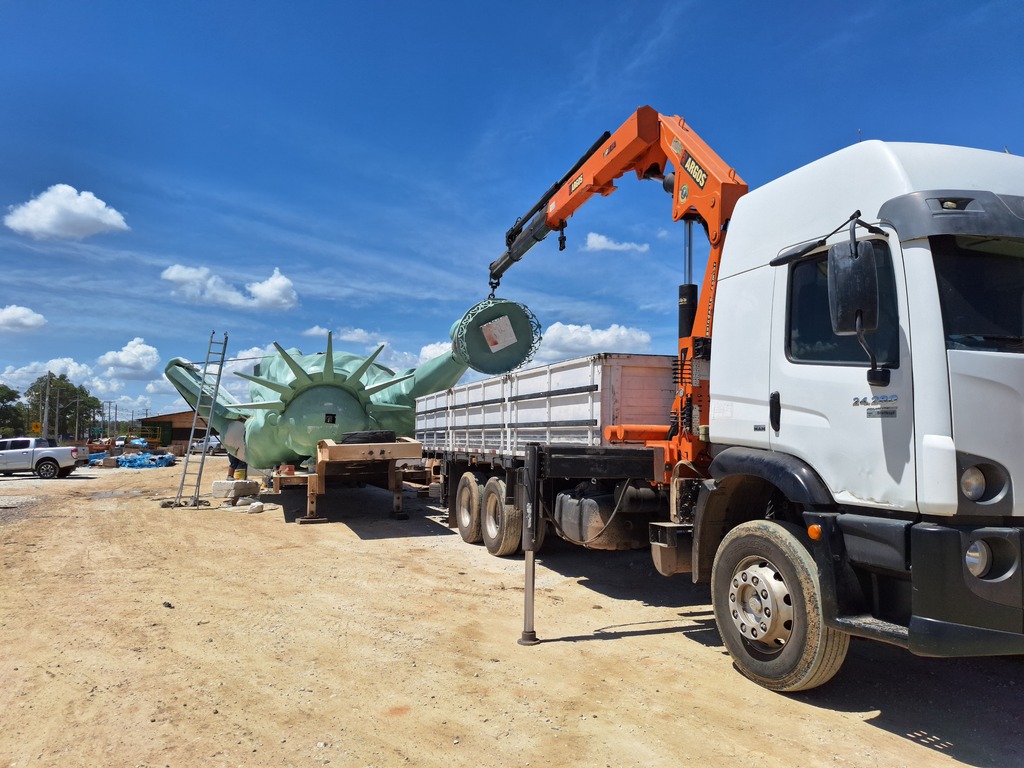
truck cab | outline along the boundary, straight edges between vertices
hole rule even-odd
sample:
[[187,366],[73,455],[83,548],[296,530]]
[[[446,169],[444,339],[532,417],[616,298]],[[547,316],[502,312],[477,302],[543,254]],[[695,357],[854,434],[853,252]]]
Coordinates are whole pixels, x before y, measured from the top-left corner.
[[[1024,504],[1013,489],[1024,482],[1024,309],[1024,158],[965,148],[871,141],[852,146],[750,192],[737,203],[721,263],[710,369],[710,412],[705,419],[714,454],[695,552],[716,552],[729,530],[748,520],[769,518],[819,536],[809,547],[821,572],[824,624],[844,632],[900,643],[919,654],[946,656],[1024,652],[1021,551]],[[835,331],[834,316],[850,287],[836,271],[840,248],[872,258],[874,287],[868,302],[875,327],[859,336]],[[764,643],[765,630],[753,637],[747,622],[724,609],[719,619],[734,656],[778,652]],[[710,575],[711,564],[698,554],[694,574]],[[840,227],[855,211],[863,226]]]

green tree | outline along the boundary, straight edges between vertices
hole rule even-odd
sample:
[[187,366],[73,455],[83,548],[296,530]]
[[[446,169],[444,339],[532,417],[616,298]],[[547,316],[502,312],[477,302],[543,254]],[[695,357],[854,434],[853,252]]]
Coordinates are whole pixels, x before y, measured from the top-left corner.
[[11,437],[20,434],[23,428],[23,422],[19,419],[22,415],[17,407],[20,393],[12,388],[4,384],[0,384],[0,437]]
[[[62,436],[69,435],[76,439],[86,433],[90,425],[102,413],[102,403],[90,394],[89,390],[83,385],[75,386],[64,373],[57,376],[48,373],[34,381],[25,391],[28,412],[32,420],[47,424],[49,436],[57,435]],[[48,408],[48,419],[44,417],[44,407]]]

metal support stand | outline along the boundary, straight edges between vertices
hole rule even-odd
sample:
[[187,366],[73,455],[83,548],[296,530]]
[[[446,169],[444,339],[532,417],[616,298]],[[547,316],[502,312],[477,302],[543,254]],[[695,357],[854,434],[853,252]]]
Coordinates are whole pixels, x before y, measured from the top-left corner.
[[534,628],[535,561],[536,537],[538,518],[537,490],[538,474],[537,466],[539,458],[537,444],[527,445],[524,467],[518,472],[518,479],[523,485],[522,501],[524,506],[522,543],[525,555],[524,628],[518,644],[526,646],[540,644]]
[[535,580],[535,554],[531,549],[525,552],[524,628],[521,637],[517,642],[521,645],[527,646],[539,644],[539,640],[534,629],[534,602]]

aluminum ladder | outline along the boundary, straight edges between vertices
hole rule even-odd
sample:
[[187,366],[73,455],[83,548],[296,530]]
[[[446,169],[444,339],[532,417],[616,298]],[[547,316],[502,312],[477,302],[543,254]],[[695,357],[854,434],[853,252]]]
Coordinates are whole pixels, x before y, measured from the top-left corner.
[[[200,494],[202,478],[211,430],[211,421],[220,386],[229,334],[224,333],[222,341],[215,341],[216,332],[212,331],[203,365],[198,396],[194,408],[194,417],[185,454],[182,474],[174,506],[200,507]],[[197,429],[205,429],[197,468],[192,468],[191,449],[196,439]],[[190,492],[191,497],[181,501]]]

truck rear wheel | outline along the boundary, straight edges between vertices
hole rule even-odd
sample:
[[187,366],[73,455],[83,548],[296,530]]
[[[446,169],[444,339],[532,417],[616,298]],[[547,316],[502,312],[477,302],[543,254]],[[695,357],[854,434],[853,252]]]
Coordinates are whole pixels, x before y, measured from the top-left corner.
[[468,543],[477,543],[481,541],[481,508],[483,492],[483,486],[480,479],[476,473],[466,471],[461,477],[458,483],[455,496],[455,517],[459,532],[463,540]]
[[825,626],[817,570],[811,554],[798,537],[800,528],[763,519],[740,524],[726,535],[716,554],[712,574],[712,598],[717,627],[740,673],[768,689],[783,692],[806,690],[824,684],[837,673],[845,658],[849,644],[849,635]]
[[537,531],[535,537],[535,541],[534,552],[540,552],[546,539],[548,522],[541,514],[538,514],[536,522],[537,526]]
[[484,489],[482,522],[481,526],[483,540],[488,552],[495,556],[502,557],[516,553],[520,547],[523,521],[521,512],[513,505],[505,504],[506,485],[503,479],[493,476],[486,483]]
[[52,479],[57,477],[59,472],[60,468],[57,462],[51,459],[42,459],[36,466],[36,474],[43,479]]

